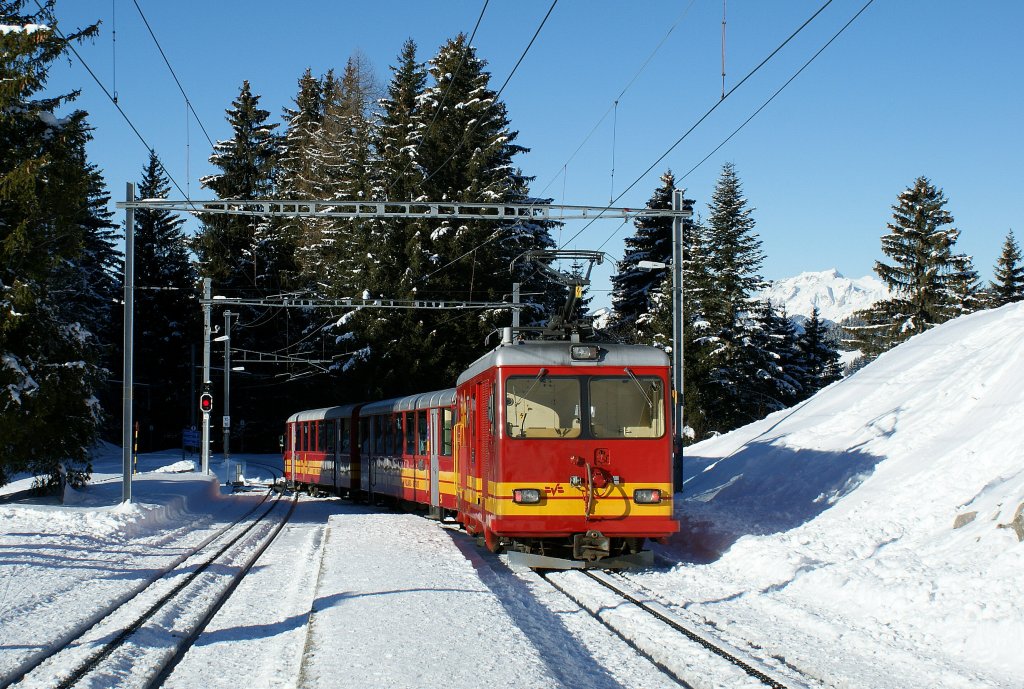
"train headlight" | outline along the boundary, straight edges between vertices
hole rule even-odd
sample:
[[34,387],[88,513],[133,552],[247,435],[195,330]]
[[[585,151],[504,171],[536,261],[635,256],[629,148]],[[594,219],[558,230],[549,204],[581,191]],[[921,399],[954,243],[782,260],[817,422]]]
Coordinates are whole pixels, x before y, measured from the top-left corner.
[[661,490],[657,489],[639,489],[634,490],[633,497],[634,502],[638,504],[657,504],[661,502],[662,498]]
[[518,488],[513,490],[513,502],[519,504],[538,504],[541,500],[541,494],[539,489],[525,488]]
[[592,345],[572,345],[570,349],[570,355],[572,360],[595,360],[599,359],[600,349],[598,346]]

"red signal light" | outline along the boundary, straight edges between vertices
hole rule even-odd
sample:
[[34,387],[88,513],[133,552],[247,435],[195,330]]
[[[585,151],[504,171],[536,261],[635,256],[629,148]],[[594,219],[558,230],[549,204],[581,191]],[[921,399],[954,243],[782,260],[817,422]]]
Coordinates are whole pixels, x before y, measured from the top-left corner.
[[200,410],[204,413],[211,413],[213,406],[213,399],[212,394],[208,393],[203,393],[200,397]]

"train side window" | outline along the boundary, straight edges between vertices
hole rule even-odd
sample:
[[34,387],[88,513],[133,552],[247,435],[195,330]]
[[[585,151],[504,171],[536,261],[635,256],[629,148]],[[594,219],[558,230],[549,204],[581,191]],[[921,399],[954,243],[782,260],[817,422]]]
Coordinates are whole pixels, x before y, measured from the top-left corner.
[[308,451],[309,447],[308,443],[309,435],[309,422],[301,422],[301,438],[300,451]]
[[384,453],[384,418],[378,415],[373,417],[373,448],[374,454],[379,455]]
[[453,413],[451,409],[442,409],[442,441],[441,454],[444,456],[452,456],[452,439]]
[[429,413],[426,409],[417,413],[418,443],[418,454],[423,455],[428,453],[428,419]]
[[385,426],[385,446],[384,451],[386,455],[390,456],[394,454],[395,446],[395,430],[397,425],[400,433],[401,415],[394,417],[390,415],[384,418]]
[[415,412],[407,412],[405,422],[405,454],[410,455],[417,454],[416,449],[416,417],[419,415]]
[[321,452],[325,451],[325,433],[324,424],[318,421],[313,423],[312,433],[313,439],[313,445],[316,451]]
[[335,421],[327,421],[321,424],[321,433],[325,438],[324,443],[326,452],[332,455],[335,451],[337,430]]
[[372,438],[372,424],[370,418],[361,418],[359,425],[359,434],[360,450],[363,455],[367,455],[370,453]]
[[342,419],[340,427],[340,450],[342,454],[349,454],[351,451],[351,419]]

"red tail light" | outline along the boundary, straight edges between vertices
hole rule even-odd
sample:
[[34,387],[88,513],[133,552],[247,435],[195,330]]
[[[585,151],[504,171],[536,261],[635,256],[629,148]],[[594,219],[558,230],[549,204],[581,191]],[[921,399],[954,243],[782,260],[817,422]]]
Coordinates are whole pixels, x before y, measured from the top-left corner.
[[634,491],[633,496],[634,502],[638,504],[656,504],[660,503],[662,499],[661,490],[657,489],[638,489]]
[[519,504],[536,504],[540,502],[541,498],[540,490],[528,488],[519,488],[513,490],[513,502]]

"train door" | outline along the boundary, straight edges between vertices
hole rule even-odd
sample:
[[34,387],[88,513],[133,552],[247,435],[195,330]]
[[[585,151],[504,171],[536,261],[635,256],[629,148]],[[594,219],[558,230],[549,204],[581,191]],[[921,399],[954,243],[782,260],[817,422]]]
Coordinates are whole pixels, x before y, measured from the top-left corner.
[[479,472],[482,478],[485,510],[490,511],[489,499],[493,494],[492,480],[497,478],[494,471],[493,460],[491,449],[491,424],[493,420],[494,409],[492,389],[494,383],[485,380],[478,383],[476,387],[477,393],[477,413],[476,417],[478,457],[480,464]]
[[440,503],[439,486],[439,450],[441,443],[440,409],[433,408],[428,410],[429,435],[433,440],[428,443],[429,453],[429,493],[429,504],[433,507],[439,507]]

